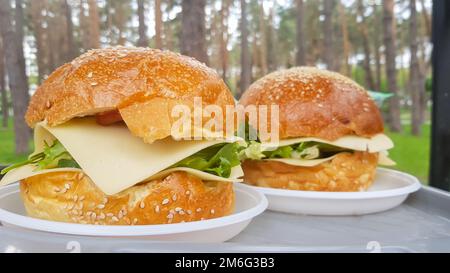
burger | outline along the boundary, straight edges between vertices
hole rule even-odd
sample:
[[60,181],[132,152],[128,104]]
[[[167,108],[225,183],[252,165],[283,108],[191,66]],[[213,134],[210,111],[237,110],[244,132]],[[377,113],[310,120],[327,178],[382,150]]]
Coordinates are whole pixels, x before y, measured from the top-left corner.
[[[254,141],[245,151],[247,158],[242,164],[244,172],[244,182],[256,186],[292,190],[315,191],[364,191],[373,183],[378,164],[389,165],[396,164],[387,157],[387,150],[393,147],[393,143],[383,132],[383,121],[379,110],[364,88],[348,78],[337,73],[310,67],[297,67],[272,73],[254,82],[242,96],[239,103],[244,106],[278,105],[279,113],[279,141],[275,147]],[[252,124],[250,119],[250,126],[257,129],[257,124]],[[267,128],[271,128],[269,119]]]
[[235,103],[232,95],[220,77],[211,69],[192,58],[167,51],[145,48],[116,47],[92,50],[55,70],[37,89],[30,101],[25,118],[28,125],[34,129],[34,142],[35,150],[26,161],[14,164],[3,170],[4,177],[0,182],[1,186],[20,181],[20,192],[27,214],[32,217],[55,221],[85,224],[114,225],[140,225],[178,223],[221,217],[232,213],[234,209],[234,194],[232,182],[238,181],[242,174],[238,154],[238,143],[224,138],[201,137],[194,139],[181,139],[171,130],[176,120],[170,113],[176,105],[186,105],[192,109],[195,98],[200,98],[202,105],[215,105],[221,109]]

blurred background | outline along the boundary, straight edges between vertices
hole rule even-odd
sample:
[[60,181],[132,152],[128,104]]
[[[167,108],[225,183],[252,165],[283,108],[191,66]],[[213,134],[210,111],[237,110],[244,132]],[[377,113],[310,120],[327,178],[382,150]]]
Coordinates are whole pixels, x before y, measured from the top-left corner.
[[116,45],[153,47],[175,51],[195,57],[218,71],[237,98],[253,81],[274,70],[301,65],[317,66],[339,72],[352,78],[368,90],[374,91],[384,116],[387,134],[393,139],[396,145],[389,155],[397,162],[396,168],[416,175],[422,182],[427,183],[429,166],[431,90],[431,0],[205,0],[0,0],[0,89],[1,93],[0,156],[0,165],[5,165],[25,158],[31,149],[31,130],[25,125],[23,117],[30,97],[41,82],[56,68],[90,49]]

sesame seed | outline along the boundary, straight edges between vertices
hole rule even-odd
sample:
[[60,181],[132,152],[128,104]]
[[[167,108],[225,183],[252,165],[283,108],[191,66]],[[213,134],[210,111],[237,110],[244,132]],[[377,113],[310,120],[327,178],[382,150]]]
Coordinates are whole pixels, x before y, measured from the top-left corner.
[[97,215],[96,214],[94,211],[91,215],[91,217],[94,221],[95,220]]
[[117,222],[120,220],[115,216],[114,215],[111,219],[113,220],[111,221]]
[[83,201],[85,198],[84,194],[83,196],[81,196],[79,197],[79,201]]
[[93,82],[92,81],[91,86],[95,86],[99,83],[96,82]]
[[172,197],[172,200],[175,201],[177,200],[177,197],[175,193]]
[[79,174],[78,172],[77,179],[79,180],[83,179],[84,175],[81,171]]
[[184,215],[186,213],[182,210],[178,212],[180,215]]
[[104,197],[103,200],[103,204],[106,204],[108,202],[108,198],[106,197]]
[[55,192],[59,192],[62,190],[60,188],[56,187],[54,189]]
[[196,211],[197,212],[201,212],[202,209],[201,208],[197,208]]
[[190,215],[192,214],[192,211],[191,210],[187,210],[187,214]]
[[68,190],[65,188],[61,190],[61,193],[66,193]]
[[190,193],[190,191],[188,190],[184,193],[187,195],[191,194]]
[[104,213],[102,213],[96,218],[101,219],[105,219],[106,217]]
[[86,211],[86,216],[90,217],[89,216],[93,213],[92,211],[88,211],[87,213]]
[[175,210],[177,212],[181,211],[183,209],[179,207],[176,207]]
[[171,213],[169,213],[167,216],[168,219],[171,219],[175,216]]
[[165,199],[162,201],[162,205],[165,205],[169,203],[169,199],[165,198],[167,199]]
[[51,107],[51,102],[49,101],[46,102],[46,107],[47,109]]
[[140,203],[140,208],[143,209],[145,208],[145,204],[142,200]]
[[136,218],[133,219],[133,224],[136,224],[138,221],[138,219]]
[[214,211],[216,210],[212,209],[210,210],[211,214],[214,214],[216,212]]
[[321,104],[317,104],[319,105],[317,106],[322,108],[324,106]]
[[99,209],[104,209],[105,207],[105,205],[101,204],[100,204],[96,207]]
[[160,212],[160,208],[158,204],[155,208],[155,212],[158,213]]
[[91,78],[93,76],[93,72],[89,72],[87,76],[89,78]]
[[68,188],[69,190],[71,186],[69,185],[71,184],[66,183],[65,185],[64,183],[64,188],[68,190]]
[[107,217],[111,217],[115,215],[112,213],[107,213],[106,215]]
[[124,218],[125,222],[129,225],[131,224],[131,220],[130,222],[129,218]]

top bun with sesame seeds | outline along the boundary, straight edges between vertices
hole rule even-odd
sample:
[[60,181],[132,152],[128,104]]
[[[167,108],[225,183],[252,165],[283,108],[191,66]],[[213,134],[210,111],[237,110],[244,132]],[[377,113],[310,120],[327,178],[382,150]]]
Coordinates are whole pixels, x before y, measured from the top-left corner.
[[347,135],[353,135],[365,137],[370,137],[383,132],[383,121],[379,110],[364,88],[348,78],[337,73],[310,67],[297,67],[279,71],[267,75],[253,83],[242,96],[239,103],[245,106],[250,105],[270,105],[275,104],[279,105],[279,125],[280,139],[299,137],[315,137],[327,140],[334,140]]
[[91,50],[70,62],[58,68],[40,85],[31,99],[25,118],[30,127],[34,127],[38,122],[46,120],[50,126],[56,126],[76,117],[97,115],[99,123],[107,124],[123,119],[132,133],[142,138],[148,143],[171,135],[170,129],[173,121],[170,115],[172,106],[179,104],[192,106],[194,97],[201,97],[203,105],[215,104],[223,108],[227,105],[234,105],[233,96],[223,81],[214,70],[192,58],[175,53],[156,49],[127,47],[116,47]]

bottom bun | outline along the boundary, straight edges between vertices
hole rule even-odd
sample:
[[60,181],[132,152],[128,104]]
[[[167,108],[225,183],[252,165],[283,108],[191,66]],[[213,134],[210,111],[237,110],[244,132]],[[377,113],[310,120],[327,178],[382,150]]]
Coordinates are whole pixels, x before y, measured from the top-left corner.
[[244,162],[242,166],[244,171],[244,182],[248,184],[263,187],[297,190],[312,191],[339,191],[343,192],[364,191],[373,183],[378,162],[378,153],[356,152],[352,153],[344,152],[339,154],[331,160],[313,167],[307,167],[295,166],[276,161],[264,161],[248,160]]
[[136,185],[115,195],[105,195],[84,173],[62,172],[55,172],[29,177],[20,183],[21,195],[27,212],[29,216],[42,219],[55,221],[86,224],[113,225],[141,225],[174,223],[194,221],[219,217],[231,214],[234,210],[234,193],[232,183],[222,182],[205,181],[184,172],[175,172],[162,179],[154,180]]

